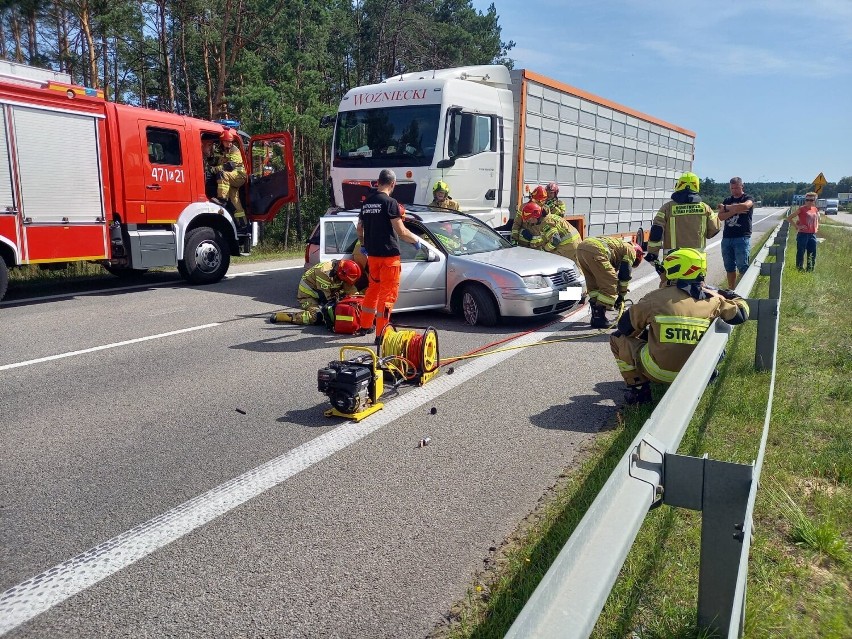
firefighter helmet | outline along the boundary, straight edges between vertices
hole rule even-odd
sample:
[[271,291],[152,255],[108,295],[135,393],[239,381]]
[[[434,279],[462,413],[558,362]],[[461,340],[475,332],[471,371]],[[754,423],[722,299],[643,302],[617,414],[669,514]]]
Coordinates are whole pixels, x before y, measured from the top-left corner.
[[674,251],[668,254],[663,261],[663,267],[667,280],[674,280],[697,281],[704,279],[707,271],[707,263],[706,254],[693,248],[682,248]]
[[227,128],[222,131],[219,138],[222,143],[229,143],[233,142],[236,136],[235,132],[231,128]]
[[644,251],[639,243],[632,243],[632,247],[636,256],[636,257],[633,263],[634,268],[638,267],[642,261],[644,256]]
[[354,260],[344,259],[339,261],[336,271],[337,278],[341,281],[348,284],[354,284],[361,277],[361,268]]
[[700,182],[698,176],[690,171],[680,176],[675,186],[675,191],[679,191],[688,188],[698,194],[700,187]]
[[547,184],[546,189],[548,192],[552,192],[554,196],[558,195],[559,189],[559,185],[555,182],[551,182]]
[[433,194],[438,191],[444,191],[449,197],[449,186],[446,182],[438,180],[435,184],[433,188]]
[[542,210],[539,204],[534,201],[528,201],[522,209],[522,219],[526,221],[536,220],[540,218],[542,214]]
[[545,188],[541,186],[537,186],[530,194],[531,199],[536,202],[543,202],[547,200],[547,193]]

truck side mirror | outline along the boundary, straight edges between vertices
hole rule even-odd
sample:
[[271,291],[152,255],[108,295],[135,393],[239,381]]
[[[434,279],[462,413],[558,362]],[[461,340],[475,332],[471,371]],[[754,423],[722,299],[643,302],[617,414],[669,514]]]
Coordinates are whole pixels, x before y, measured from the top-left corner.
[[321,117],[319,124],[320,128],[328,128],[334,125],[336,119],[336,115],[326,115]]
[[436,168],[442,169],[447,168],[454,166],[455,162],[454,157],[449,159],[442,159],[436,164]]

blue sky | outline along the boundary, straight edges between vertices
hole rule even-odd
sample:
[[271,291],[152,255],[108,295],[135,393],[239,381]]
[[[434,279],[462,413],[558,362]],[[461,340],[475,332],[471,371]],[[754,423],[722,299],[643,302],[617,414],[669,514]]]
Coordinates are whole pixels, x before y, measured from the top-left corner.
[[[517,68],[526,68],[694,131],[697,137],[694,169],[700,176],[725,181],[737,174],[747,181],[811,181],[821,171],[830,182],[852,174],[852,0],[758,0],[677,2],[672,0],[494,0],[504,40],[517,42],[510,54]],[[491,0],[473,0],[473,7],[486,12]]]

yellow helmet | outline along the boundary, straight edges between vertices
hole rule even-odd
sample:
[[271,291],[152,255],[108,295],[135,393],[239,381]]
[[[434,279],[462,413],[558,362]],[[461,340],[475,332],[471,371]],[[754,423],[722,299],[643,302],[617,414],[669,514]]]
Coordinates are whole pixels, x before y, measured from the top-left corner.
[[679,191],[688,188],[697,193],[699,192],[700,186],[700,182],[699,178],[695,173],[687,172],[682,175],[677,181],[675,187],[675,191]]
[[437,191],[444,191],[449,196],[449,186],[446,182],[438,180],[435,184],[433,188],[433,194]]
[[706,254],[695,249],[689,248],[674,250],[666,256],[663,261],[663,266],[667,280],[685,280],[687,281],[703,279],[706,275],[707,271],[707,261]]

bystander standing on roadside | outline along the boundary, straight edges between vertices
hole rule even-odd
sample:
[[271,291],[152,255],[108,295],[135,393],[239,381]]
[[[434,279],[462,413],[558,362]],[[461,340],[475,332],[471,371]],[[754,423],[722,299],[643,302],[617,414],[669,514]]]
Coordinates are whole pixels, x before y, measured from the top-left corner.
[[804,257],[807,252],[807,271],[814,271],[817,248],[816,234],[819,226],[819,212],[815,204],[817,195],[815,192],[808,192],[805,198],[805,204],[786,218],[789,223],[795,221],[797,236],[796,268],[801,271],[805,269]]
[[739,177],[732,177],[729,182],[731,196],[727,198],[718,206],[718,217],[720,221],[724,221],[723,236],[721,243],[721,252],[729,289],[734,289],[738,271],[741,277],[749,268],[754,201],[752,197],[744,192],[743,180]]

